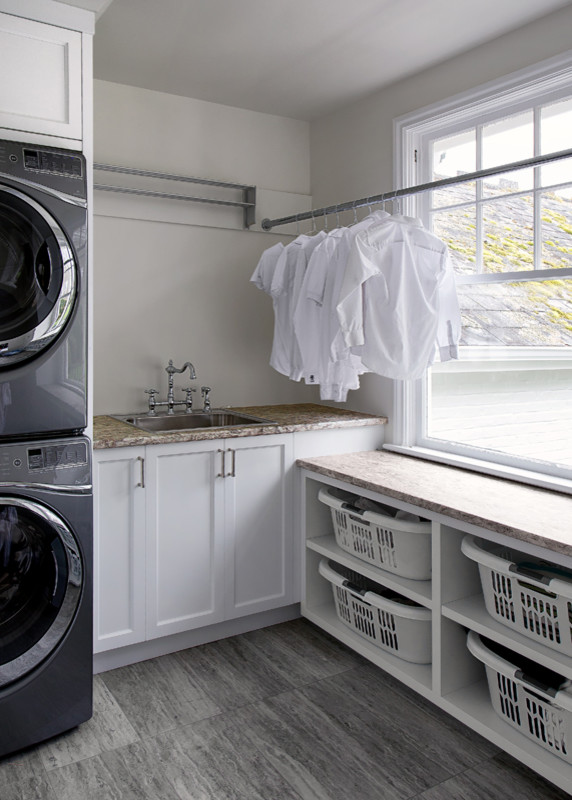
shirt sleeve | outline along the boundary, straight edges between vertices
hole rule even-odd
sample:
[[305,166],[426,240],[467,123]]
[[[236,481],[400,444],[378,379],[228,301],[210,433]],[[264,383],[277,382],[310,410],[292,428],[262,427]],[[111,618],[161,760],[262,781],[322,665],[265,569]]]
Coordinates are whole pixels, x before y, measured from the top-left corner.
[[335,251],[336,243],[325,239],[324,241],[314,252],[308,266],[308,271],[307,280],[305,288],[305,296],[319,305],[323,305],[326,284],[332,256]]
[[270,286],[270,293],[272,297],[279,297],[286,291],[287,287],[288,247],[285,247],[282,251],[277,261],[273,274]]
[[264,251],[250,279],[250,280],[256,287],[269,294],[270,290],[275,266],[284,246],[280,243]]
[[458,345],[461,333],[461,319],[454,272],[447,248],[443,255],[443,272],[439,287],[439,314],[437,332],[437,345],[441,362],[458,358]]
[[365,344],[364,331],[364,310],[363,295],[364,285],[369,278],[380,273],[376,260],[379,256],[377,249],[369,244],[366,230],[356,236],[352,245],[345,268],[343,279],[336,309],[343,337],[347,347],[357,347]]

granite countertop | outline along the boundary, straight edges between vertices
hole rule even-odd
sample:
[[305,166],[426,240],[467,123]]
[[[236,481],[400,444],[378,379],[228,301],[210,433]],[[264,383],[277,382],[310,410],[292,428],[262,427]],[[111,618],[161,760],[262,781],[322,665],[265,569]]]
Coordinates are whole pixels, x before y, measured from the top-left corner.
[[317,473],[412,504],[427,510],[572,557],[572,496],[474,472],[387,451],[373,451],[333,456],[325,456],[298,460],[298,466]]
[[268,420],[268,424],[223,428],[211,428],[162,433],[150,433],[136,428],[110,416],[98,416],[94,418],[94,448],[99,449],[182,442],[212,439],[244,437],[315,430],[385,424],[388,418],[314,404],[293,404],[289,405],[255,406],[251,407],[235,407],[229,409]]

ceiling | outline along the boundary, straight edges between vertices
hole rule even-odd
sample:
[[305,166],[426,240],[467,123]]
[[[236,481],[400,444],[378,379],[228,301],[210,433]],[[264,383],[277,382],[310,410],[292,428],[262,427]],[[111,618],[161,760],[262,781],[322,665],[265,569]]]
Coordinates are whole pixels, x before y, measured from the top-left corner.
[[567,0],[364,0],[174,0],[67,0],[70,4],[99,10],[94,46],[94,75],[99,79],[304,120],[316,119],[398,80],[494,38],[571,3]]

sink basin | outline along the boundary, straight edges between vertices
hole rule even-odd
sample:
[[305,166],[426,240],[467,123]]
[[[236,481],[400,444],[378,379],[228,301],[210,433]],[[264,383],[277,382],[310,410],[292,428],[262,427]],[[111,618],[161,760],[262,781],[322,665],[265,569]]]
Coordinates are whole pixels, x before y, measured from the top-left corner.
[[274,424],[272,421],[237,412],[222,410],[214,410],[208,413],[201,412],[166,414],[151,416],[146,414],[115,416],[114,418],[127,423],[139,429],[149,432],[172,432],[198,429],[235,427],[239,426],[268,425]]

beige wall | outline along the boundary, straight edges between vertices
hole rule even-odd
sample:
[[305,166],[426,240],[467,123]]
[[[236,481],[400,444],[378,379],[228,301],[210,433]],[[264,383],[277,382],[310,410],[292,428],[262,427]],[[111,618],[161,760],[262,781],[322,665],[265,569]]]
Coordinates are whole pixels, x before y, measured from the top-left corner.
[[[241,212],[174,201],[152,200],[95,192],[94,209],[94,409],[96,414],[136,410],[145,406],[144,388],[158,388],[163,398],[167,387],[164,368],[171,357],[178,366],[190,359],[197,370],[197,386],[211,385],[213,405],[315,401],[317,389],[292,382],[268,367],[273,329],[271,300],[248,282],[262,252],[285,235],[241,230]],[[95,85],[95,162],[112,164],[257,185],[260,198],[258,219],[309,207],[309,123],[98,81]],[[177,379],[177,386],[189,385],[187,377]],[[95,180],[109,180],[109,176],[99,172]],[[200,185],[192,190],[200,196]]]
[[[536,22],[391,86],[370,97],[311,124],[311,190],[315,207],[344,202],[390,190],[393,186],[393,120],[398,117],[565,52],[571,48],[572,5]],[[393,419],[392,382],[372,375],[365,377],[359,395],[350,398],[353,408],[374,412],[385,412]],[[389,424],[387,439],[391,440],[392,430]]]

